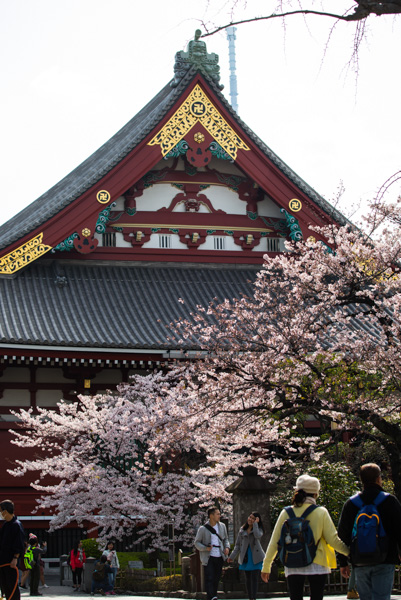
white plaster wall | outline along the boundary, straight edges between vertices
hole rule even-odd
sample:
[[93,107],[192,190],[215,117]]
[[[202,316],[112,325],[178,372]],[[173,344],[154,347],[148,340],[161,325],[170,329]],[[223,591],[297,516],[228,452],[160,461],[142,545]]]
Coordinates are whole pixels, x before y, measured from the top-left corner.
[[3,395],[3,396],[0,400],[0,406],[21,406],[26,407],[30,406],[30,394],[29,390],[9,389],[5,389]]
[[279,206],[272,200],[266,196],[265,196],[264,200],[258,203],[258,213],[260,216],[271,217],[277,217],[284,220],[284,215],[280,211]]
[[120,196],[117,200],[113,200],[116,202],[116,207],[112,209],[114,210],[112,211],[122,211],[124,210],[125,200],[123,196]]
[[38,407],[55,407],[62,398],[63,400],[63,392],[60,390],[38,390],[36,394],[36,403]]
[[132,244],[128,241],[125,240],[123,234],[120,232],[116,232],[116,247],[127,247],[131,248],[132,246]]
[[[233,214],[242,215],[246,214],[246,201],[241,200],[236,192],[222,185],[214,185],[198,193],[207,196],[215,210],[222,210],[229,214]],[[170,184],[165,184],[156,184],[152,187],[145,190],[143,196],[137,199],[137,211],[156,211],[162,208],[168,208],[176,195],[182,193],[181,191]],[[264,200],[258,203],[258,211],[260,215],[282,218],[284,218],[277,204],[266,195]],[[183,201],[174,208],[174,212],[185,212],[185,203]],[[210,213],[210,210],[201,204],[199,213]],[[155,215],[155,223],[159,216]],[[163,213],[159,213],[162,219]]]
[[211,202],[215,210],[223,210],[228,214],[233,214],[242,215],[246,214],[246,203],[239,198],[237,193],[226,187],[220,186],[212,186],[201,193],[204,193]]
[[[187,212],[185,208],[185,201],[182,201],[174,207],[173,211],[174,213],[176,212],[183,213]],[[209,207],[205,206],[204,204],[200,204],[199,210],[195,212],[199,213],[210,214],[211,211],[210,211]]]
[[36,383],[49,383],[66,382],[71,383],[73,380],[65,378],[63,374],[63,370],[60,368],[38,368],[36,372]]
[[217,253],[227,251],[242,251],[241,247],[235,244],[232,236],[224,236],[225,246],[224,250],[215,250],[214,245],[214,235],[209,235],[206,239],[204,244],[199,247],[203,250],[212,250]]
[[[181,242],[177,234],[173,234],[164,230],[160,232],[162,234],[171,235],[171,249],[188,249],[187,245]],[[142,248],[155,248],[160,249],[161,253],[164,250],[168,251],[170,249],[165,249],[159,248],[159,233],[156,233],[152,234],[149,241],[143,244]]]
[[30,379],[30,372],[28,368],[7,367],[4,372],[0,380],[2,383],[11,382],[17,382],[29,383]]
[[173,199],[181,190],[172,186],[170,183],[160,183],[145,190],[142,196],[136,199],[137,212],[142,211],[156,211],[164,207],[168,207]]
[[[213,157],[208,166],[223,173],[226,174],[236,175],[241,177],[245,177],[244,173],[233,163],[229,161],[224,161],[220,159]],[[204,170],[206,171],[206,167]]]
[[[125,240],[122,233],[120,232],[116,232],[116,247],[122,247],[131,248],[132,246],[130,242]],[[94,236],[99,242],[99,247],[103,247],[103,239],[102,234],[99,234],[95,233]]]
[[[95,375],[95,376],[91,381],[96,384],[104,383],[107,384],[118,384],[122,382],[122,377],[121,370],[117,369],[104,369],[99,373]],[[90,389],[86,392],[90,393]]]
[[[224,173],[231,174],[239,176],[244,177],[244,173],[233,163],[219,159],[213,157],[209,163],[208,162],[208,167],[219,171]],[[159,161],[152,170],[161,170],[167,167],[172,168],[175,159],[170,158],[168,159]],[[178,171],[185,171],[185,166],[183,158],[180,157],[177,164],[176,169]],[[206,166],[198,168],[198,172],[207,172]]]
[[[268,238],[264,237],[263,236],[260,241],[259,245],[254,247],[253,250],[257,252],[267,252],[271,250],[271,247],[268,247]],[[277,251],[281,252],[284,251],[284,240],[280,238],[279,241],[279,250]]]

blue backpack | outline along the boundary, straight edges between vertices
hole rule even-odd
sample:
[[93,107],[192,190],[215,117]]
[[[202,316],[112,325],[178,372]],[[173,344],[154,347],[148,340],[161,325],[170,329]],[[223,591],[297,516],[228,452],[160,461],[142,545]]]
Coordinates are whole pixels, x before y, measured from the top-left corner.
[[354,522],[351,541],[351,562],[356,566],[360,566],[380,564],[385,560],[388,550],[388,538],[385,531],[379,514],[377,508],[390,494],[381,491],[374,500],[372,504],[365,505],[359,493],[349,498],[355,506],[359,509]]
[[280,539],[278,543],[278,551],[279,557],[283,565],[290,568],[304,567],[312,563],[316,554],[317,547],[314,540],[313,533],[307,518],[313,510],[318,507],[315,505],[310,505],[300,517],[296,517],[294,512],[291,506],[284,508],[289,517],[283,524],[281,531]]

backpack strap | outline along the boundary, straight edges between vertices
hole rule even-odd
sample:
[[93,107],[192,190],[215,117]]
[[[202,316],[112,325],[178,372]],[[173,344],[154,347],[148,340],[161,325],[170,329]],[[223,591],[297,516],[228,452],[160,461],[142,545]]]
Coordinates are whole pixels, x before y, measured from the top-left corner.
[[[312,504],[307,508],[299,518],[306,518],[313,510],[317,508],[317,506]],[[291,506],[289,506],[284,509],[287,513],[290,519],[295,518],[296,518],[295,512]]]
[[[360,509],[367,504],[367,503],[363,501],[361,497],[361,493],[358,493],[353,496],[349,498],[353,503],[355,505]],[[380,491],[379,493],[371,504],[375,505],[376,507],[384,501],[389,495],[389,494],[383,491]]]
[[351,497],[350,498],[351,502],[358,508],[360,509],[367,503],[364,503],[361,497],[361,493],[358,493]]
[[389,494],[381,490],[374,500],[373,503],[376,507],[384,501],[389,495]]
[[296,518],[293,508],[290,506],[288,506],[283,509],[287,512],[289,518],[291,519]]
[[317,508],[317,505],[312,504],[303,512],[304,513],[300,516],[305,519],[308,516]]

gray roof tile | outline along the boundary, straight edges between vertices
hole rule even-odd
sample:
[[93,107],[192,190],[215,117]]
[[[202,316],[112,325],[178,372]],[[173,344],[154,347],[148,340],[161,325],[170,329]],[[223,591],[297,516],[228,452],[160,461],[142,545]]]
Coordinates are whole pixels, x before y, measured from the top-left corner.
[[[137,349],[181,348],[177,340],[167,341],[171,333],[167,327],[171,321],[187,318],[198,304],[205,306],[215,297],[222,300],[250,293],[257,268],[157,266],[107,265],[65,263],[57,266],[49,261],[38,261],[12,279],[0,279],[0,343],[31,345],[75,347]],[[60,288],[56,283],[56,276],[61,272],[66,278],[68,284]],[[184,304],[179,302],[179,298],[184,299]]]

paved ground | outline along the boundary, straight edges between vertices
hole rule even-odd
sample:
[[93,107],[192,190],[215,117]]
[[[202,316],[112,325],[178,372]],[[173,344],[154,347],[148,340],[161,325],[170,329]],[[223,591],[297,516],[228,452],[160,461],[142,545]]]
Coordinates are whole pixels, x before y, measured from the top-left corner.
[[[82,592],[74,592],[72,587],[56,585],[58,584],[57,579],[53,576],[47,580],[50,588],[40,588],[39,590],[43,595],[43,600],[47,598],[56,598],[59,600],[72,600],[72,598],[80,599],[85,598],[89,600],[89,594]],[[151,600],[170,600],[168,596],[157,597],[153,596],[145,596],[118,594],[115,600],[122,600],[126,598],[130,600]],[[340,595],[327,595],[326,597],[331,600],[346,600],[346,595],[342,594]],[[28,600],[30,597],[29,590],[21,590],[21,596],[24,600]],[[283,597],[276,594],[268,597],[273,598],[281,598],[281,600],[290,600],[287,596]],[[400,595],[392,595],[390,600],[400,600]],[[94,598],[99,600],[102,598],[101,594],[96,594]],[[190,593],[187,598],[191,598]],[[309,597],[305,596],[305,600]]]
[[[40,588],[40,591],[43,595],[43,599],[50,598],[56,598],[59,600],[69,600],[73,597],[82,599],[83,597],[88,599],[90,596],[83,592],[73,592],[72,588],[52,585],[47,589]],[[132,600],[150,600],[168,600],[168,597],[159,598],[152,596],[135,596],[118,594],[115,600],[121,600],[125,598]],[[329,600],[345,600],[347,595],[343,594],[342,595],[326,596]],[[21,590],[22,594],[21,593],[22,598],[29,598],[29,591]],[[400,600],[400,596],[392,595],[391,600]],[[100,594],[96,594],[95,598],[99,600],[102,596]],[[281,600],[289,600],[289,598],[281,596]],[[305,596],[305,600],[309,597]],[[113,596],[109,597],[113,599]]]

